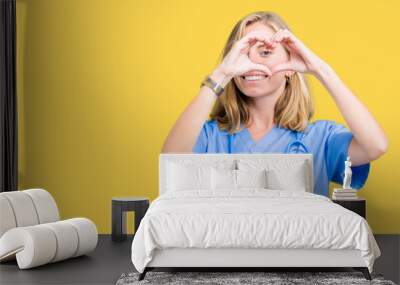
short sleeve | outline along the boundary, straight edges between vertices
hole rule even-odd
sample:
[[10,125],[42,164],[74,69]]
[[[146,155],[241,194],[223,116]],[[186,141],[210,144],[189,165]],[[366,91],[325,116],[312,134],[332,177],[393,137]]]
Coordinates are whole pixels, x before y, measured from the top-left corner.
[[207,153],[209,137],[211,137],[212,128],[211,124],[211,120],[207,120],[203,125],[198,136],[196,141],[192,149],[192,152],[195,153]]
[[[325,155],[328,177],[329,181],[335,182],[343,186],[345,164],[348,154],[348,148],[354,135],[344,126],[333,121],[327,121],[327,135],[325,147]],[[368,163],[356,166],[351,166],[352,173],[350,186],[355,189],[359,189],[363,187],[368,177],[370,168],[370,161]]]

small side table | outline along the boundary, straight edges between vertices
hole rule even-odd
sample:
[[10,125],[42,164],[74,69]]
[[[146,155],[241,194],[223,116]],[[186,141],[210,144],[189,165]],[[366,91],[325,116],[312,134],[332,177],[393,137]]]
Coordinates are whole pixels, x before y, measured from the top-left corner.
[[366,219],[366,202],[365,198],[363,198],[359,197],[359,198],[351,200],[332,199],[333,202],[338,204],[342,206],[347,209],[348,209],[358,214],[364,218]]
[[112,197],[112,241],[121,241],[126,240],[127,236],[126,223],[126,211],[135,211],[135,234],[140,223],[146,212],[149,206],[149,199],[145,197]]

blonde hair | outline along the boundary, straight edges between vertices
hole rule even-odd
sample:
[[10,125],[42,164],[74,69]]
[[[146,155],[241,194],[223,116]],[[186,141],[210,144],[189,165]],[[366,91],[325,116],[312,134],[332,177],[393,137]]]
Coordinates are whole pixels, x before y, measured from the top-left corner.
[[[307,81],[303,74],[295,71],[291,76],[286,78],[286,84],[283,93],[278,99],[275,105],[274,112],[274,121],[278,126],[298,131],[304,131],[314,113],[313,101],[310,94]],[[239,131],[242,123],[247,123],[250,117],[249,109],[246,98],[247,96],[243,94],[232,79],[225,87],[224,91],[214,105],[210,114],[211,118],[216,120],[220,129],[233,133]],[[272,12],[260,12],[252,13],[242,18],[233,28],[223,50],[221,57],[221,62],[231,49],[234,43],[244,35],[244,31],[247,25],[260,21],[272,28],[275,32],[279,29],[290,29],[278,15]]]

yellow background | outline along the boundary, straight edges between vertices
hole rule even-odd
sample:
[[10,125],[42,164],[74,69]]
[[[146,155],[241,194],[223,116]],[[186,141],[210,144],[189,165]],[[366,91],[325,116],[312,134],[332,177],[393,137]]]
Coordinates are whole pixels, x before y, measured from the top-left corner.
[[[158,156],[165,138],[178,116],[197,94],[200,81],[217,66],[223,46],[234,24],[246,14],[260,10],[274,11],[284,18],[295,35],[320,57],[333,67],[346,84],[366,106],[383,127],[389,139],[389,151],[378,160],[371,163],[371,171],[366,185],[358,194],[367,199],[367,219],[374,233],[400,233],[400,201],[398,157],[400,152],[398,71],[400,43],[398,35],[400,1],[247,1],[97,0],[17,0],[17,59],[19,127],[19,189],[41,187],[51,192],[57,202],[63,219],[81,216],[88,217],[96,223],[99,233],[111,233],[111,197],[116,196],[148,196],[151,201],[158,196]],[[312,119],[331,119],[347,125],[329,93],[315,77],[309,77],[316,106],[316,116]]]

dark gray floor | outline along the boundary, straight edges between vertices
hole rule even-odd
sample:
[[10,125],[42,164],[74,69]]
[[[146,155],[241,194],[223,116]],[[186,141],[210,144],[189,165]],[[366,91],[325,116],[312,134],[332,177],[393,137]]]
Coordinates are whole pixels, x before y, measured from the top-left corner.
[[374,267],[374,271],[381,273],[385,276],[385,279],[391,280],[397,284],[400,284],[400,234],[396,235],[374,235],[377,242],[381,251],[381,256],[375,262]]
[[86,255],[26,270],[19,270],[16,261],[4,263],[0,263],[0,285],[17,284],[115,284],[122,273],[135,270],[130,258],[132,236],[123,242],[111,242],[111,235],[99,235],[98,245],[94,251]]
[[[15,261],[0,264],[0,285],[17,284],[115,284],[121,274],[124,272],[135,271],[131,262],[130,255],[132,236],[123,242],[112,242],[109,235],[100,235],[98,245],[95,251],[85,256],[50,264],[35,268],[26,270],[19,270]],[[383,255],[375,261],[374,272],[384,274],[385,278],[393,281],[398,285],[400,274],[400,235],[377,235],[375,236]]]

